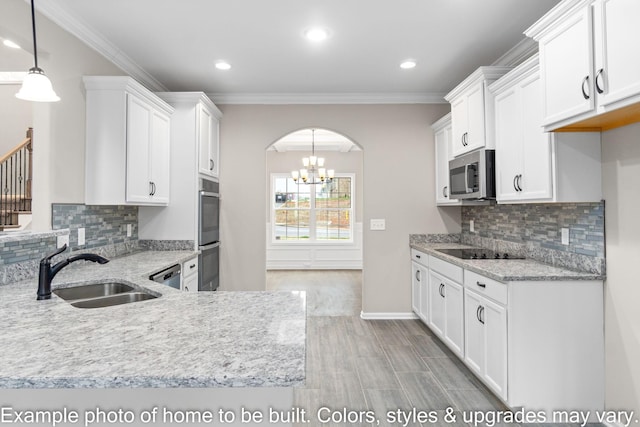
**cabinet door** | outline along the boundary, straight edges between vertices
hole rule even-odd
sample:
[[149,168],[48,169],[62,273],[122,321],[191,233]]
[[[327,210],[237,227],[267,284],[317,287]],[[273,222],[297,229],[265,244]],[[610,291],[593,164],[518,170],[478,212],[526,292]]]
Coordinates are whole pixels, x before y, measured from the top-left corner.
[[640,26],[638,22],[640,15],[640,0],[600,0],[596,5],[596,51],[598,58],[595,69],[598,88],[604,92],[599,95],[599,104],[605,106],[631,96],[640,94],[640,57],[632,47],[640,38]]
[[435,167],[436,171],[436,203],[439,205],[458,203],[458,199],[449,199],[449,168],[448,164],[449,160],[449,150],[451,142],[451,126],[448,126],[435,133],[434,137],[435,141],[435,159],[436,163]]
[[421,308],[420,317],[426,323],[430,322],[429,321],[429,273],[426,268],[421,266],[420,269],[421,280],[420,283],[420,310]]
[[460,96],[460,98],[454,101],[451,105],[452,129],[451,143],[452,155],[456,156],[466,152],[466,148],[465,144],[468,136],[468,109],[466,96]]
[[417,315],[421,317],[421,287],[421,283],[424,278],[421,270],[420,265],[413,261],[411,262],[412,268],[412,309]]
[[198,292],[198,275],[196,271],[196,274],[195,274],[183,279],[182,288],[183,291],[194,292]]
[[220,159],[219,152],[219,121],[216,117],[212,117],[212,133],[210,143],[210,155],[212,162],[213,168],[211,171],[212,177],[218,177],[220,164],[219,159]]
[[497,304],[485,298],[483,302],[484,308],[480,316],[484,320],[485,334],[486,364],[484,377],[490,387],[501,397],[506,399],[507,395],[507,313],[505,307]]
[[461,285],[447,280],[445,283],[444,295],[445,293],[445,341],[453,351],[463,358],[464,355],[464,313],[463,309],[464,305],[463,288]]
[[430,271],[429,274],[429,287],[430,291],[429,298],[429,324],[434,332],[438,335],[444,336],[445,326],[445,286],[446,279],[437,273]]
[[142,100],[128,93],[127,98],[127,126],[126,130],[127,140],[127,151],[126,166],[127,173],[126,182],[126,198],[127,202],[148,202],[151,196],[152,188],[150,177],[150,170],[151,162],[149,156],[151,140],[151,124],[153,112],[153,107]]
[[151,177],[152,189],[150,201],[156,204],[168,204],[170,194],[170,117],[155,110],[152,114],[150,151]]
[[[522,123],[521,96],[519,88],[515,87],[500,94],[495,97],[496,157],[496,180],[497,192],[496,197],[499,202],[518,200],[520,196],[517,185],[518,176],[522,173]],[[539,129],[538,134],[543,130]]]
[[586,5],[558,24],[557,27],[540,39],[539,44],[541,73],[543,85],[544,125],[550,125],[556,122],[593,110],[595,106],[593,84],[592,14],[590,5]]
[[467,93],[467,109],[468,135],[466,140],[465,153],[485,146],[485,130],[485,105],[484,82],[480,82]]
[[485,369],[485,330],[481,314],[483,303],[483,298],[475,293],[465,289],[464,293],[465,297],[465,360],[468,366],[479,375],[482,376]]
[[213,176],[213,172],[215,168],[215,163],[211,151],[214,130],[213,125],[213,116],[208,110],[201,105],[198,105],[198,112],[199,148],[199,172],[204,175]]
[[542,125],[542,99],[540,95],[541,86],[539,76],[535,75],[527,79],[520,84],[521,100],[518,110],[521,112],[522,126],[519,133],[522,145],[522,164],[521,175],[517,181],[518,186],[521,190],[520,195],[521,200],[544,200],[553,198],[551,140],[549,133],[543,132]]

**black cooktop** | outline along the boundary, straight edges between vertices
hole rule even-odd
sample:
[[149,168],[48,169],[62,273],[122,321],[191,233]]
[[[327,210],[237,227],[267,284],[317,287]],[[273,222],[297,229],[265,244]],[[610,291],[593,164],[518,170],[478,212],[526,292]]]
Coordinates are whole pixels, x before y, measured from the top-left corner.
[[524,259],[524,257],[518,256],[504,252],[497,252],[492,250],[481,248],[468,248],[464,249],[435,249],[438,251],[462,259],[492,259],[494,260],[499,259],[503,260],[514,259]]

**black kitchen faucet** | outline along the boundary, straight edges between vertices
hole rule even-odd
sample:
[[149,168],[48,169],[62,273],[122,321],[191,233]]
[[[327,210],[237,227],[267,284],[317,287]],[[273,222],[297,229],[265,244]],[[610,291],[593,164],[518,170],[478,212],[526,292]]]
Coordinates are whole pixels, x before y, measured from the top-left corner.
[[51,283],[56,274],[62,269],[71,263],[80,260],[87,260],[104,264],[110,261],[109,260],[96,254],[84,253],[72,256],[51,266],[51,259],[55,256],[63,252],[67,249],[67,245],[65,244],[53,253],[46,256],[40,261],[39,272],[39,279],[37,295],[37,300],[51,299]]

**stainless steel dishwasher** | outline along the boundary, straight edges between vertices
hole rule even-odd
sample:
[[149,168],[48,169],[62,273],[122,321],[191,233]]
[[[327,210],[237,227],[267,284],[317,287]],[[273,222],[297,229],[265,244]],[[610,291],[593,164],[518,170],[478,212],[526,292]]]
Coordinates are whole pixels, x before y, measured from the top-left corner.
[[150,280],[169,286],[176,289],[180,289],[181,285],[181,268],[180,264],[178,264],[150,276]]

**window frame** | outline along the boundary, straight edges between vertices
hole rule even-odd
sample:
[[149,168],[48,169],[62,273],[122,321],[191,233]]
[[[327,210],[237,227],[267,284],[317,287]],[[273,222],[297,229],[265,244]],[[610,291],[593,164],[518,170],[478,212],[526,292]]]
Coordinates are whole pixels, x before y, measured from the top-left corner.
[[[275,185],[276,179],[286,178],[292,179],[290,173],[271,173],[270,192],[270,219],[271,243],[278,246],[290,245],[294,246],[299,245],[336,245],[340,246],[349,245],[353,245],[355,241],[354,237],[355,227],[355,173],[335,173],[335,178],[350,178],[350,208],[336,208],[328,209],[316,207],[316,191],[310,191],[309,224],[309,239],[284,240],[276,239],[275,227],[276,227],[275,219],[277,207],[275,198],[276,194],[275,189]],[[317,210],[327,210],[348,211],[350,220],[349,223],[349,239],[317,239],[316,218]],[[305,185],[311,187],[311,185],[300,183],[299,186]],[[298,207],[290,210],[300,210]]]

